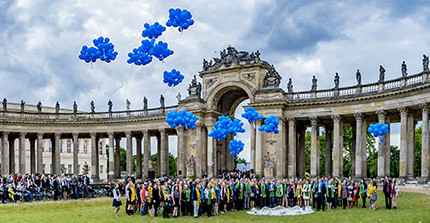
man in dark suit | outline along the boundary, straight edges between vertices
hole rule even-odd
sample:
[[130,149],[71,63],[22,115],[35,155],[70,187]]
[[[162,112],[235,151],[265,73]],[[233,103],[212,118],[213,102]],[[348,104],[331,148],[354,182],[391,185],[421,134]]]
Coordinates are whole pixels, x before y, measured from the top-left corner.
[[385,179],[383,185],[383,192],[385,196],[385,200],[386,206],[387,209],[391,209],[391,190],[390,183],[391,183],[388,176],[385,176]]
[[86,174],[83,174],[82,179],[82,183],[83,187],[84,195],[85,198],[89,198],[89,195],[88,186],[90,182],[89,179]]
[[53,183],[54,193],[54,200],[57,200],[60,193],[60,182],[58,178],[58,177],[55,176]]
[[326,187],[323,182],[322,178],[320,178],[317,185],[316,186],[315,190],[317,201],[317,211],[319,211],[322,205],[322,210],[325,211],[325,205],[324,203],[326,195]]

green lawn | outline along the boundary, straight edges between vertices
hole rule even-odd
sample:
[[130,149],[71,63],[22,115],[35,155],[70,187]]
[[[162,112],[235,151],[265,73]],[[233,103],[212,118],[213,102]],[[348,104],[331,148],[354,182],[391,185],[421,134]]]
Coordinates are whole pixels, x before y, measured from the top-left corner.
[[256,216],[248,215],[245,211],[239,212],[236,211],[209,218],[205,217],[201,217],[196,219],[180,217],[175,219],[162,219],[162,217],[152,218],[146,216],[142,218],[140,215],[128,216],[124,214],[124,209],[120,209],[120,218],[114,218],[112,203],[110,198],[106,198],[89,200],[50,202],[42,203],[38,202],[19,205],[12,204],[0,205],[0,219],[4,222],[159,222],[224,222],[286,222],[311,222],[315,223],[320,222],[383,222],[430,222],[430,195],[404,192],[398,200],[398,210],[386,210],[383,195],[379,194],[377,204],[380,209],[375,211],[360,208],[356,209],[337,210],[322,212],[299,216]]

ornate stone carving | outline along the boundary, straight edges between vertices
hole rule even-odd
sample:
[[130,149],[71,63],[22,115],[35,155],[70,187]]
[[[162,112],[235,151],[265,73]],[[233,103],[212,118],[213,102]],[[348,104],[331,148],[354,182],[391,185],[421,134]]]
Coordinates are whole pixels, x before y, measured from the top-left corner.
[[272,64],[269,70],[266,74],[263,80],[263,88],[267,88],[270,87],[274,88],[278,88],[280,84],[280,82],[282,78],[279,74],[275,69],[273,65]]
[[57,100],[55,108],[55,112],[58,114],[60,109],[60,105],[58,101]]
[[404,60],[401,66],[401,69],[402,77],[406,77],[407,75],[407,66]]
[[190,176],[194,176],[195,174],[195,164],[194,157],[192,154],[191,157],[188,159],[186,161],[187,175]]
[[76,101],[74,101],[73,108],[73,113],[76,115],[78,107]]
[[311,91],[316,91],[317,89],[317,80],[315,76],[313,76],[312,82]]
[[334,123],[337,124],[341,122],[342,118],[340,115],[332,115],[331,118],[332,118]]
[[402,107],[398,108],[398,109],[400,113],[400,116],[406,117],[409,113],[409,109],[405,107]]
[[197,82],[196,77],[196,75],[194,75],[194,77],[189,85],[188,89],[189,97],[190,98],[201,98],[201,95],[202,87],[200,82]]
[[293,93],[293,87],[292,80],[290,77],[287,85],[287,89],[288,93]]
[[364,119],[364,115],[361,113],[354,113],[354,116],[357,121],[362,121]]
[[385,111],[381,110],[377,110],[376,113],[378,117],[378,121],[382,120],[386,121],[385,120],[387,113]]
[[179,103],[182,97],[181,93],[179,91],[176,97],[176,98]]
[[95,106],[94,101],[91,101],[90,105],[91,109],[91,113],[95,113]]
[[206,80],[206,84],[207,88],[209,88],[213,86],[218,80],[217,78],[211,78]]
[[316,117],[310,117],[311,125],[313,126],[317,126],[319,122],[318,118]]
[[[90,134],[91,139],[92,138],[96,138],[97,134],[98,133],[92,132]],[[127,132],[126,133],[127,135]],[[130,132],[130,134],[131,134],[131,133]]]
[[251,82],[249,83],[254,83],[255,81],[255,73],[244,73],[246,74],[242,74],[242,78],[245,80]]
[[422,59],[423,67],[423,71],[425,72],[429,72],[429,57],[428,57],[425,55],[423,55],[423,61]]
[[335,73],[335,76],[334,81],[335,87],[333,88],[338,89],[339,88],[339,84],[340,78],[338,74],[339,73]]
[[126,100],[126,110],[129,111],[130,111],[130,106],[131,104],[129,100],[127,98]]
[[358,68],[356,74],[357,85],[360,86],[361,84],[361,74]]
[[379,79],[378,81],[379,83],[384,82],[385,76],[385,72],[386,70],[382,67],[384,66],[380,65],[379,72]]
[[111,137],[111,136],[114,137],[114,132],[110,131],[111,132],[107,132],[108,136]]
[[161,93],[160,98],[160,104],[161,108],[164,108],[165,106],[165,99],[163,95]]
[[24,137],[28,134],[26,132],[20,132],[20,137]]
[[419,106],[422,110],[422,112],[427,112],[428,114],[429,110],[429,106],[428,103],[423,103],[419,104]]
[[60,138],[62,133],[58,132],[55,132],[55,136],[56,138]]
[[217,68],[223,65],[227,67],[231,66],[233,63],[238,64],[241,62],[244,62],[248,64],[252,62],[256,63],[260,61],[260,52],[258,51],[250,53],[245,51],[237,51],[234,47],[228,46],[227,49],[220,51],[220,58],[213,58],[214,63],[213,64],[212,60],[208,61],[204,59],[203,60],[203,71],[206,71],[212,68]]
[[43,138],[44,134],[43,132],[39,132],[38,134],[37,132],[37,137],[41,139]]
[[272,145],[278,141],[271,139],[265,141],[270,144],[271,145]]
[[40,100],[37,105],[37,109],[40,114],[42,111],[42,104]]
[[22,99],[21,101],[21,106],[20,104],[21,108],[21,113],[24,112],[25,103]]
[[268,151],[264,156],[264,161],[265,169],[267,170],[271,170],[274,166],[275,165],[274,156],[277,153],[270,154]]
[[8,99],[4,98],[2,104],[3,102],[3,110],[6,111],[7,111],[7,100]]

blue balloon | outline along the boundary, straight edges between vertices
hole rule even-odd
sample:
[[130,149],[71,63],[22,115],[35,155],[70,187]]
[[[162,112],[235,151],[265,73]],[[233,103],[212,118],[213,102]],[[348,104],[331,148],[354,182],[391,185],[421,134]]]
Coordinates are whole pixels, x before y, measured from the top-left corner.
[[180,83],[183,81],[184,77],[180,72],[174,69],[173,68],[171,72],[165,71],[164,70],[163,78],[163,82],[167,84],[168,84],[169,87],[178,85]]
[[98,58],[99,59],[108,63],[109,63],[114,60],[115,60],[118,53],[114,51],[114,45],[108,41],[110,41],[109,37],[103,38],[104,37],[100,37],[97,39],[93,39],[93,44],[94,42],[95,47],[87,47],[85,44],[82,48],[78,57],[79,59],[83,60],[87,63],[92,62],[96,62]]
[[189,26],[193,25],[195,20],[191,19],[192,17],[191,13],[185,9],[184,10],[178,9],[180,8],[175,9],[171,8],[170,10],[169,8],[169,18],[167,22],[166,21],[166,26],[171,27],[171,26],[176,27],[178,27],[178,29],[181,33],[184,30],[189,28]]
[[144,24],[145,30],[142,31],[142,36],[151,39],[155,39],[162,35],[162,34],[166,29],[167,28],[161,25],[157,22],[156,22],[152,25],[150,25],[147,23]]
[[195,116],[192,112],[187,112],[186,110],[182,110],[181,112],[174,111],[167,113],[167,117],[165,120],[169,125],[170,126],[174,128],[180,125],[181,125],[186,128],[190,128],[194,129],[196,121],[198,121],[199,117]]
[[268,117],[264,120],[264,123],[267,125],[264,125],[258,128],[259,131],[264,131],[268,133],[272,132],[276,134],[280,133],[279,132],[278,126],[279,124],[279,119],[278,119],[273,115],[272,115]]

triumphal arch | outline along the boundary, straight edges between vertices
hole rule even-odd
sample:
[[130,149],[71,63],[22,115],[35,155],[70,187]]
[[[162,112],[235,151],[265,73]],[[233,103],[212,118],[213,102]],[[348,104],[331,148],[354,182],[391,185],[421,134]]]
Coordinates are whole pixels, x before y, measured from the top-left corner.
[[[418,120],[423,122],[421,161],[421,179],[427,182],[429,175],[429,122],[430,84],[429,80],[428,57],[424,55],[422,63],[423,67],[422,71],[416,74],[408,74],[405,62],[399,70],[399,78],[385,81],[385,69],[381,66],[375,73],[380,79],[371,84],[362,84],[359,69],[355,75],[357,85],[339,88],[340,77],[337,73],[334,77],[334,88],[319,90],[315,76],[312,79],[310,91],[294,92],[293,83],[289,78],[285,91],[281,86],[282,77],[271,64],[260,59],[260,52],[243,52],[229,46],[220,52],[220,57],[209,60],[203,60],[203,69],[192,80],[188,87],[188,97],[178,99],[178,104],[173,106],[164,106],[164,97],[160,97],[160,108],[148,108],[146,97],[141,110],[111,111],[111,104],[108,112],[96,112],[94,108],[89,112],[79,112],[76,105],[69,109],[26,105],[3,102],[3,109],[0,113],[0,130],[2,134],[2,173],[40,173],[43,166],[42,139],[51,139],[53,147],[51,155],[54,175],[59,173],[61,164],[59,142],[60,138],[70,138],[73,142],[73,172],[78,173],[79,152],[76,141],[80,138],[91,138],[91,174],[94,179],[99,178],[99,155],[96,148],[100,139],[106,138],[109,142],[109,157],[119,157],[119,146],[122,138],[126,138],[127,164],[127,173],[134,174],[139,178],[146,177],[154,165],[150,162],[151,137],[155,137],[157,144],[157,176],[163,176],[169,173],[169,150],[168,135],[177,135],[177,177],[200,176],[204,173],[215,177],[221,170],[234,170],[234,157],[229,154],[228,144],[233,138],[230,134],[224,141],[216,140],[208,135],[220,115],[234,117],[234,113],[240,103],[249,98],[249,104],[266,117],[274,114],[280,121],[278,134],[261,132],[256,129],[265,123],[261,121],[251,125],[250,136],[251,169],[260,176],[273,177],[282,177],[305,176],[305,133],[307,128],[311,129],[310,175],[314,176],[319,175],[320,150],[319,137],[320,127],[325,129],[327,140],[325,151],[325,176],[343,176],[343,156],[350,156],[352,163],[352,174],[356,177],[366,177],[366,134],[369,123],[383,122],[387,124],[398,122],[401,124],[399,169],[401,178],[406,180],[414,178],[415,155],[415,127]],[[182,127],[172,128],[165,123],[166,114],[171,111],[184,109],[193,112],[199,119],[195,129],[186,129]],[[378,144],[378,176],[390,175],[390,131],[383,136],[384,142]],[[351,125],[353,132],[352,154],[344,154],[343,137],[343,129],[344,125]],[[120,177],[119,159],[109,159],[109,177],[112,179]],[[133,138],[135,138],[137,153],[136,172],[133,171]],[[15,140],[21,141],[30,140],[30,149],[25,148],[25,143],[20,143],[16,151]],[[26,150],[29,154],[30,162],[25,161]]]

